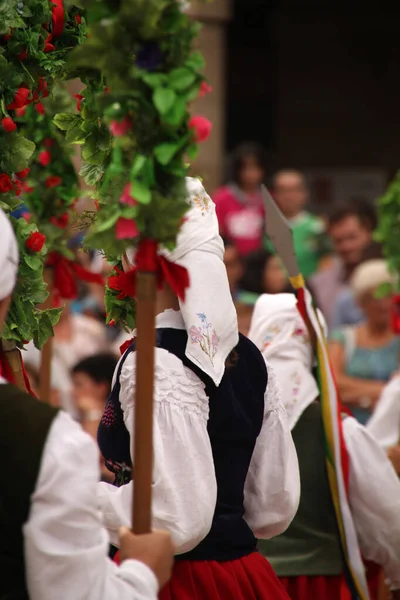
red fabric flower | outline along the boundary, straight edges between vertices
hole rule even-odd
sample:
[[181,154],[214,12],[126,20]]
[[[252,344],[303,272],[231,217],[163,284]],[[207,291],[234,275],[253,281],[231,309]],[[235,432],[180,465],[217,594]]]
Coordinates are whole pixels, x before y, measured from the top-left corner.
[[84,100],[84,96],[80,94],[74,94],[74,98],[77,99],[76,108],[80,113],[82,106],[82,101]]
[[116,229],[116,236],[118,240],[125,239],[131,239],[135,238],[139,235],[139,231],[136,224],[134,220],[121,217],[117,220]]
[[35,109],[38,114],[43,115],[45,114],[45,109],[42,103],[40,102],[36,104],[35,105]]
[[98,212],[99,209],[99,204],[98,200],[95,200],[94,203],[95,207]]
[[50,220],[51,223],[61,229],[65,229],[68,225],[69,221],[69,216],[66,212],[64,214],[58,217],[51,217]]
[[43,142],[45,147],[48,148],[54,146],[54,140],[51,138],[45,138]]
[[115,137],[120,137],[125,135],[131,130],[132,126],[132,121],[129,117],[125,117],[123,120],[119,121],[114,120],[110,123],[109,127],[111,134]]
[[21,179],[25,179],[28,175],[31,169],[27,168],[22,171],[16,173],[16,176]]
[[23,184],[22,185],[21,188],[24,193],[30,193],[34,191],[34,189],[31,185],[30,187],[25,181],[21,183]]
[[4,117],[1,122],[3,129],[7,132],[12,132],[16,130],[17,128],[17,126],[13,120],[9,117]]
[[13,184],[9,175],[4,173],[0,175],[0,193],[5,193],[10,192],[13,188]]
[[7,42],[12,36],[12,28],[10,28],[9,34],[3,36],[3,37]]
[[195,140],[197,142],[202,142],[206,140],[209,136],[211,132],[212,128],[212,123],[206,118],[202,116],[193,116],[189,122],[189,128],[193,131]]
[[82,21],[82,19],[81,15],[77,14],[76,16],[75,14],[75,20],[78,25],[81,25]]
[[33,232],[35,233],[31,233],[30,237],[26,240],[26,244],[25,244],[27,249],[32,252],[37,253],[41,251],[44,245],[46,240],[46,236],[43,234],[39,232]]
[[26,107],[21,107],[23,108],[16,109],[15,112],[16,116],[19,118],[23,117],[25,115],[26,111]]
[[14,185],[14,191],[16,196],[20,196],[22,192],[22,182],[18,179],[14,179],[13,183]]
[[24,107],[30,103],[30,91],[29,89],[20,87],[15,94],[13,102],[7,106],[7,109],[12,110],[19,109]]
[[44,43],[43,53],[47,53],[56,49],[55,48],[55,47],[51,42],[53,38],[53,34],[49,34]]
[[38,90],[39,93],[42,98],[48,97],[49,93],[47,88],[47,84],[46,80],[42,77],[39,77],[39,81]]
[[137,201],[132,197],[131,192],[131,183],[127,183],[120,197],[120,202],[127,205],[132,206],[133,206],[137,205]]
[[113,319],[111,319],[108,324],[109,326],[114,327],[116,325],[116,321]]
[[65,23],[65,15],[64,11],[63,0],[52,0],[52,2],[55,6],[52,9],[52,23],[53,33],[55,37],[59,36],[63,32]]
[[22,61],[26,60],[28,55],[27,54],[27,50],[25,47],[17,57],[20,61]]
[[199,95],[200,98],[203,97],[209,93],[211,93],[213,89],[206,81],[203,81],[200,86]]
[[44,167],[48,166],[50,163],[52,158],[51,154],[48,150],[44,150],[46,151],[43,151],[39,154],[38,159],[39,164]]
[[58,176],[50,176],[46,178],[45,183],[46,188],[52,188],[57,186],[61,184],[62,182],[62,178]]

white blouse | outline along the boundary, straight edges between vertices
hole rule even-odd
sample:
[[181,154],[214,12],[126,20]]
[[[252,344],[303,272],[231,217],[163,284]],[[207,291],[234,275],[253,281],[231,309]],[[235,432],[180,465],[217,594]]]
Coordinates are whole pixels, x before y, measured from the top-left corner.
[[377,403],[374,411],[367,425],[368,430],[377,440],[382,448],[386,450],[400,443],[400,376],[395,376],[384,388]]
[[93,440],[65,413],[59,412],[52,425],[44,449],[39,476],[31,500],[31,507],[28,520],[24,528],[26,574],[30,600],[157,600],[158,584],[152,571],[144,564],[135,560],[127,560],[119,567],[108,558],[109,540],[107,532],[102,525],[100,513],[96,501],[96,486],[100,476],[98,450]]
[[382,566],[390,582],[393,589],[400,589],[400,482],[390,462],[375,440],[366,429],[354,419],[347,416],[343,421],[343,429],[344,439],[348,452],[350,464],[349,489],[349,500],[361,550],[364,558],[372,561]]
[[[217,487],[210,441],[207,431],[207,424],[209,412],[208,399],[202,381],[174,355],[163,349],[156,348],[155,387],[154,444],[153,497],[153,528],[170,530],[178,554],[187,552],[197,546],[210,530],[216,503]],[[297,456],[280,396],[280,392],[272,370],[268,365],[269,379],[266,394],[264,421],[252,458],[245,486],[245,519],[258,537],[271,537],[285,531],[296,513],[299,501],[300,487]],[[118,527],[130,524],[133,482],[118,488],[103,482],[98,484],[98,495],[103,515],[113,543],[118,544]],[[134,427],[134,400],[136,364],[135,353],[125,361],[120,378],[121,387],[120,401],[124,414],[124,421],[132,439]],[[180,312],[166,311],[157,317],[157,327],[171,327],[177,329],[185,329]]]

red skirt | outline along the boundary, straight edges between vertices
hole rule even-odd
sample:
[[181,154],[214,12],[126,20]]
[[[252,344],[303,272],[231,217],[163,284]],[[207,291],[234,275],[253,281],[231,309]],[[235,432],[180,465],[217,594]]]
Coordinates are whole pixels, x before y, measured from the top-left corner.
[[[313,599],[324,600],[352,600],[350,592],[344,575],[337,576],[304,576],[285,578],[280,579],[291,600],[309,600]],[[381,568],[371,563],[366,563],[367,571],[367,579],[369,590],[371,600],[377,600],[378,598]]]
[[159,600],[289,600],[288,596],[269,563],[261,554],[255,552],[247,556],[237,560],[223,562],[211,561],[179,561],[175,563],[172,578],[159,594]]
[[291,600],[351,600],[351,596],[348,589],[344,576],[341,575],[337,576],[303,576],[286,578],[282,578],[281,581]]

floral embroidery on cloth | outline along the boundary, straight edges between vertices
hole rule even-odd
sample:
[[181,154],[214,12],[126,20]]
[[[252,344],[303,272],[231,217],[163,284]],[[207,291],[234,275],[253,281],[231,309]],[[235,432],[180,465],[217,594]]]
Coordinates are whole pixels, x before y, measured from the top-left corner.
[[206,315],[203,313],[196,313],[200,321],[200,326],[192,325],[188,332],[192,343],[199,344],[203,352],[208,355],[212,364],[213,364],[213,360],[218,350],[218,346],[220,339],[215,329],[212,329],[212,324],[208,322]]
[[264,340],[263,345],[263,350],[265,350],[272,342],[275,336],[280,332],[280,328],[277,326],[272,326],[271,328],[267,330]]
[[211,204],[209,196],[206,194],[200,193],[190,198],[191,205],[195,208],[199,208],[200,209],[203,216],[210,211],[210,205]]

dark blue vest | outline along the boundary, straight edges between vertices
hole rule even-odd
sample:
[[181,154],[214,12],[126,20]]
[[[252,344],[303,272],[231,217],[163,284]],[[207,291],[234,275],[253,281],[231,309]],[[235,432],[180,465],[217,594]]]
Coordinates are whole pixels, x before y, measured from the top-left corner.
[[[221,383],[218,389],[207,376],[186,358],[187,333],[183,330],[164,328],[157,330],[157,347],[165,349],[176,356],[204,382],[209,403],[208,433],[211,441],[217,484],[217,501],[211,530],[204,540],[191,552],[177,556],[177,560],[185,559],[196,560],[233,560],[247,555],[256,549],[257,541],[244,519],[244,486],[250,462],[257,438],[261,430],[264,412],[264,396],[267,385],[267,371],[263,357],[254,344],[241,335],[236,349],[237,357],[235,365],[227,368]],[[122,411],[119,401],[119,380],[123,364],[129,354],[135,350],[134,342],[126,352],[119,366],[116,382],[109,399],[98,433],[98,442],[107,465],[116,475],[115,484],[119,486],[129,481],[131,468],[129,435],[124,425]]]

